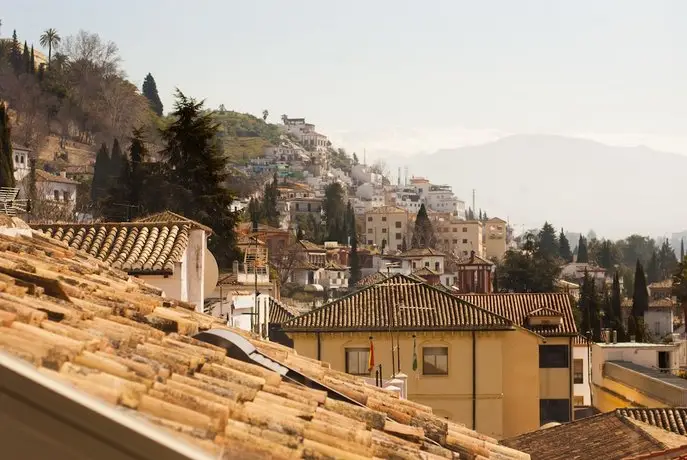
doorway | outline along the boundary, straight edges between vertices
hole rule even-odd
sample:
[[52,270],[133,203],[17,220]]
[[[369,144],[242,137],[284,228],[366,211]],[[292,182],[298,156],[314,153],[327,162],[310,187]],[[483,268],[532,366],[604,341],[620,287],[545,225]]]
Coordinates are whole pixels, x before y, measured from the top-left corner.
[[669,361],[670,352],[664,351],[659,351],[658,354],[658,367],[661,372],[669,372],[670,370],[670,359]]

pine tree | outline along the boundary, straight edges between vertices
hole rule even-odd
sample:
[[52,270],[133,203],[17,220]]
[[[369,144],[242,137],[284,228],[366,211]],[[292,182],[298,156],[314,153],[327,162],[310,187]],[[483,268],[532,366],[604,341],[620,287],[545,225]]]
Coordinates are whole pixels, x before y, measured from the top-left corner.
[[580,235],[577,252],[577,256],[576,263],[588,263],[588,254],[587,243],[586,238]]
[[94,171],[91,188],[91,198],[93,202],[97,203],[107,195],[109,183],[110,161],[110,156],[106,144],[103,143],[96,156]]
[[571,250],[569,242],[562,228],[558,238],[559,244],[559,253],[561,258],[567,263],[573,262],[573,254]]
[[581,334],[587,337],[591,333],[593,337],[592,322],[592,315],[594,288],[594,280],[585,269],[584,277],[582,282],[579,305],[581,314]]
[[675,253],[668,239],[665,239],[660,248],[658,254],[658,264],[660,275],[660,280],[669,279],[676,270],[678,266],[678,261],[675,255]]
[[611,319],[613,327],[618,331],[619,339],[621,341],[625,341],[625,328],[622,319],[622,301],[620,287],[619,275],[616,271],[614,275],[611,293],[611,308],[610,308],[612,317]]
[[652,253],[647,269],[646,273],[647,281],[650,284],[659,281],[661,278],[660,270],[657,252],[654,250]]
[[142,93],[148,100],[152,110],[159,116],[163,116],[163,105],[159,96],[157,87],[154,79],[151,73],[148,73],[145,78],[142,87]]
[[347,244],[347,238],[345,218],[344,191],[340,183],[336,182],[325,187],[325,195],[322,208],[323,212],[323,217],[325,225],[325,233],[327,241],[337,241],[342,244]]
[[417,214],[413,233],[411,241],[411,248],[434,248],[436,244],[436,239],[431,221],[430,221],[424,204],[422,204]]
[[128,164],[125,157],[122,152],[118,139],[115,138],[113,142],[110,158],[109,170],[108,173],[110,182],[113,183],[117,181],[121,177],[125,164]]
[[22,51],[17,37],[16,30],[13,30],[12,41],[10,53],[10,60],[16,75],[22,72],[23,65],[22,56]]
[[172,210],[209,227],[215,232],[208,245],[210,249],[217,258],[220,267],[229,267],[237,255],[235,228],[237,216],[230,208],[235,196],[226,186],[228,178],[228,160],[221,150],[221,146],[216,141],[218,126],[215,122],[212,115],[203,108],[203,102],[197,102],[177,90],[174,111],[172,115],[173,122],[162,131],[162,137],[167,146],[161,153],[170,171],[170,196],[166,203]]
[[636,324],[638,319],[643,318],[644,314],[648,309],[649,300],[646,279],[644,270],[639,260],[637,260],[634,281],[633,297],[632,310],[632,314],[635,318]]
[[0,187],[15,187],[14,169],[13,160],[13,153],[11,139],[11,131],[9,117],[4,103],[0,103]]
[[600,250],[598,256],[598,261],[599,265],[607,270],[611,270],[614,266],[616,261],[614,256],[613,249],[613,243],[608,240],[604,240],[601,244]]
[[30,52],[30,73],[33,74],[36,72],[35,59],[34,48],[32,44]]
[[552,259],[559,257],[559,244],[554,227],[546,221],[538,234],[539,242],[538,252],[540,256]]

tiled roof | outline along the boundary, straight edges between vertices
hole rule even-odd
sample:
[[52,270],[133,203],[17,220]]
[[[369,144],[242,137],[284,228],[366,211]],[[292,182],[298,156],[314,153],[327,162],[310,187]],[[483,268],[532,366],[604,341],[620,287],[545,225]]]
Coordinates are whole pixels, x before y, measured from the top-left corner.
[[480,256],[475,254],[474,256],[468,256],[458,260],[456,263],[458,265],[484,265],[493,266],[494,263]]
[[[577,336],[577,330],[569,295],[565,293],[493,293],[491,294],[455,294],[458,298],[508,319],[517,325],[527,328],[543,336]],[[542,326],[531,326],[527,324],[527,318],[531,312],[542,308],[552,309],[562,315],[563,319],[562,324]]]
[[412,272],[413,275],[422,277],[423,276],[437,276],[440,274],[439,273],[433,270],[428,267],[423,267],[419,269]]
[[583,336],[578,334],[573,339],[573,345],[576,346],[587,346],[591,343],[590,342],[587,338]]
[[398,274],[331,302],[284,324],[283,329],[287,331],[369,331],[388,330],[390,325],[397,330],[421,331],[426,330],[509,330],[514,329],[512,322],[503,317],[474,306],[430,285],[407,276]]
[[325,248],[324,247],[311,242],[307,240],[300,240],[299,242],[303,249],[307,251],[318,252],[326,252]]
[[[671,298],[668,297],[663,299],[649,299],[649,308],[672,308],[675,304]],[[625,298],[621,303],[621,308],[631,308],[633,304],[633,298]]]
[[405,258],[426,257],[430,256],[439,257],[445,257],[445,253],[436,250],[431,248],[413,248],[409,250],[398,255],[398,257]]
[[651,283],[648,286],[649,289],[663,289],[672,288],[672,283],[673,285],[672,279],[667,279],[660,281]]
[[539,317],[562,316],[562,313],[560,311],[554,310],[550,308],[545,307],[543,308],[534,309],[527,314],[528,317]]
[[52,224],[32,225],[33,228],[40,231],[45,235],[60,241],[73,249],[80,250],[101,261],[131,274],[172,274],[175,263],[180,262],[188,245],[190,226],[186,224],[114,223],[105,223],[101,224]]
[[271,296],[269,299],[269,317],[270,323],[281,324],[299,315],[300,313],[298,310],[281,302],[278,301]]
[[[0,350],[32,365],[45,376],[84,393],[118,407],[123,417],[137,417],[216,458],[406,458],[421,459],[454,458],[454,452],[472,459],[478,455],[488,458],[529,458],[460,425],[433,415],[430,407],[399,398],[385,390],[366,384],[362,379],[330,369],[326,364],[300,356],[292,349],[258,339],[248,333],[225,326],[221,320],[190,310],[190,306],[158,297],[160,291],[97,260],[35,233],[33,238],[0,236]],[[191,338],[207,329],[225,329],[243,336],[260,354],[329,389],[323,392],[278,374],[268,368],[228,357],[225,349]]]
[[193,228],[202,229],[209,233],[213,233],[210,228],[195,221],[187,218],[179,214],[167,210],[162,212],[151,214],[137,219],[133,222],[148,223],[162,223],[166,224],[177,223],[185,224]]
[[362,278],[354,285],[357,287],[363,287],[371,285],[387,279],[388,275],[381,271],[379,271]]
[[58,175],[54,175],[43,170],[36,169],[35,174],[36,172],[36,181],[59,183],[77,185],[80,183],[74,180]]
[[374,214],[409,214],[406,210],[402,208],[394,206],[381,206],[376,208],[375,208],[366,212],[365,215]]
[[348,267],[339,264],[333,261],[328,261],[323,268],[326,270],[335,271],[344,271],[348,270]]
[[505,445],[529,453],[533,460],[621,460],[628,456],[665,449],[669,447],[665,443],[651,435],[629,419],[614,412],[609,412],[548,428],[541,429],[501,441]]
[[615,410],[621,415],[632,418],[680,435],[687,435],[687,408],[683,408],[676,407],[674,408],[624,408]]

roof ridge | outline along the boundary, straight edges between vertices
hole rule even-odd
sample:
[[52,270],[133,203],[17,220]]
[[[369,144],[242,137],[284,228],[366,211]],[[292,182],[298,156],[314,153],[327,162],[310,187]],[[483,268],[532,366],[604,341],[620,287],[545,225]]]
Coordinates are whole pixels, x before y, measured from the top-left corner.
[[[658,444],[662,449],[666,449],[670,447],[660,440],[651,435],[650,433],[643,429],[641,427],[638,423],[641,423],[651,427],[665,431],[666,433],[675,434],[671,432],[662,428],[656,426],[618,413],[616,408],[616,410],[612,412],[620,421],[637,433],[645,438]],[[687,445],[687,439],[686,442]]]

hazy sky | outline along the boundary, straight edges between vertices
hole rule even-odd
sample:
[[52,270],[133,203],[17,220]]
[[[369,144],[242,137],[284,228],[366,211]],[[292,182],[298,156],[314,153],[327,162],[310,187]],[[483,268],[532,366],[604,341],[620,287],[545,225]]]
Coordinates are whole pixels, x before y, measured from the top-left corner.
[[508,133],[546,133],[575,134],[612,143],[646,144],[656,148],[687,153],[687,65],[682,57],[687,45],[687,1],[595,0],[410,1],[390,0],[332,2],[318,0],[202,1],[49,1],[23,0],[2,6],[2,36],[9,36],[16,27],[21,39],[36,43],[42,30],[54,26],[64,37],[84,28],[118,44],[128,76],[139,85],[147,72],[154,74],[166,109],[170,107],[172,90],[176,85],[189,95],[207,99],[208,104],[258,114],[266,107],[276,120],[282,113],[306,117],[349,150],[367,149],[368,157],[425,151],[486,141]]

